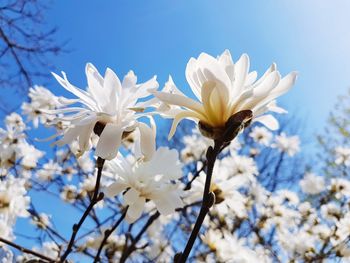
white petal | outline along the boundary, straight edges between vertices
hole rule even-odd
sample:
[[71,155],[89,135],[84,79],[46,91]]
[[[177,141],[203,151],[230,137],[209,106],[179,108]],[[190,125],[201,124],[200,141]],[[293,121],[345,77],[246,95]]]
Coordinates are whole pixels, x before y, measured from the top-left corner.
[[162,88],[162,92],[166,92],[167,93],[180,95],[186,97],[186,95],[179,90],[176,86],[171,76],[169,74],[168,80],[165,84],[163,90]]
[[174,118],[171,129],[168,136],[168,140],[170,140],[173,136],[175,133],[177,127],[180,121],[185,118],[190,118],[201,119],[201,115],[198,114],[198,113],[190,111],[183,111],[179,113],[174,117]]
[[97,145],[96,148],[95,154],[100,157],[107,160],[111,160],[117,156],[119,147],[121,143],[122,135],[123,131],[121,127],[121,126],[109,123],[107,123],[101,134]]
[[226,88],[226,92],[229,92],[228,89],[231,85],[231,81],[226,72],[225,69],[220,66],[220,64],[217,59],[205,53],[201,53],[197,60],[198,66],[201,70],[205,77],[207,81],[212,81],[216,80],[222,83]]
[[86,66],[85,70],[88,84],[89,91],[95,100],[97,101],[98,105],[102,105],[106,103],[106,97],[102,88],[103,86],[103,79],[96,68],[91,63],[87,63]]
[[136,86],[137,81],[137,77],[136,76],[132,70],[131,70],[127,73],[128,74],[124,76],[122,83],[122,87],[125,88],[131,88],[135,86]]
[[274,117],[271,115],[263,115],[253,119],[254,122],[259,122],[261,123],[271,130],[277,130],[279,128],[279,124],[275,117]]
[[246,80],[245,86],[249,86],[253,84],[256,81],[257,77],[257,72],[255,71],[253,71],[249,73]]
[[91,134],[93,129],[95,125],[95,123],[92,123],[81,127],[82,129],[82,131],[79,136],[79,148],[81,152],[85,152],[86,150],[90,149],[91,146],[90,141]]
[[138,201],[129,206],[127,213],[129,219],[128,221],[129,223],[133,222],[138,219],[141,215],[145,204],[145,198],[139,198]]
[[197,74],[198,67],[197,66],[197,60],[193,58],[191,58],[187,64],[185,72],[186,76],[186,79],[190,86],[197,99],[201,100],[201,88],[202,84],[199,80]]
[[250,65],[249,58],[247,54],[243,54],[237,62],[236,61],[235,68],[235,79],[232,92],[232,96],[235,97],[240,95],[243,90],[246,79],[249,69]]
[[140,197],[140,193],[136,190],[134,188],[130,188],[123,196],[123,198],[126,204],[130,205],[133,204],[138,201]]
[[146,160],[150,160],[152,157],[156,149],[155,134],[152,129],[145,124],[140,122],[139,121],[138,125],[140,132],[141,140],[140,145],[141,143],[141,151],[144,156]]
[[121,92],[121,85],[120,81],[118,77],[111,69],[107,68],[105,73],[104,84],[104,94],[101,94],[107,99],[102,103],[101,103],[104,107],[106,112],[112,115],[113,114],[118,110],[118,97],[120,96]]
[[96,102],[90,97],[89,93],[78,88],[74,86],[68,81],[65,73],[63,71],[62,73],[64,77],[65,78],[62,78],[56,74],[52,72],[53,75],[56,79],[65,89],[69,91],[75,95],[80,98],[83,103],[92,109],[96,109],[97,107]]
[[288,75],[281,79],[281,80],[277,86],[272,92],[271,97],[276,98],[282,95],[291,89],[295,82],[297,77],[297,72],[292,72],[288,74]]
[[219,57],[219,62],[224,68],[227,74],[231,81],[232,83],[234,80],[234,64],[232,58],[232,57],[229,50],[225,50]]
[[199,113],[200,114],[204,115],[204,110],[202,105],[198,102],[190,98],[175,94],[171,94],[163,92],[154,92],[154,96],[161,100],[162,101],[168,104],[173,105],[181,106]]
[[74,139],[78,137],[80,132],[81,132],[81,127],[74,127],[70,128],[64,133],[63,138],[62,138],[56,142],[52,143],[55,144],[59,145],[57,146],[62,146],[62,145],[71,143]]
[[127,188],[127,185],[124,184],[119,182],[115,182],[108,186],[104,191],[107,197],[113,197],[117,195]]
[[179,179],[182,175],[182,166],[179,160],[179,156],[178,152],[174,149],[170,150],[169,148],[165,147],[161,147],[157,149],[157,150],[150,161],[142,164],[142,167],[147,170],[149,174],[159,175],[163,175],[167,179],[172,180]]
[[163,198],[159,199],[155,199],[154,202],[156,205],[158,211],[163,215],[168,215],[174,212],[176,208],[178,208],[182,206],[182,201],[177,195],[173,194],[169,195],[171,196],[164,196]]

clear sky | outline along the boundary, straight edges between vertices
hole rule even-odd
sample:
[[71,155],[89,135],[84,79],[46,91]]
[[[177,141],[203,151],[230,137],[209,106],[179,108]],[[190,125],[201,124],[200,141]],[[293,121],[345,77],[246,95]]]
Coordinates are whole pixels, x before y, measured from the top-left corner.
[[[120,77],[132,68],[139,77],[140,81],[144,81],[156,74],[162,87],[169,74],[173,76],[175,83],[182,89],[189,91],[184,74],[186,63],[191,56],[197,57],[201,51],[216,55],[228,48],[236,61],[242,53],[248,53],[251,59],[251,68],[262,74],[272,62],[276,62],[283,76],[294,69],[300,73],[297,83],[293,90],[281,99],[280,103],[306,123],[309,134],[319,131],[323,127],[328,113],[332,108],[336,100],[336,96],[344,93],[350,83],[350,17],[348,13],[350,9],[350,2],[345,0],[310,0],[306,1],[268,0],[243,1],[221,0],[214,1],[196,0],[172,0],[123,1],[107,0],[98,1],[82,0],[60,0],[53,2],[48,15],[49,23],[59,26],[59,38],[71,40],[67,47],[72,51],[55,59],[53,63],[58,70],[64,70],[72,82],[83,88],[86,84],[84,69],[86,62],[93,62],[102,72],[107,67],[113,68]],[[52,89],[59,93],[59,85],[52,82]]]

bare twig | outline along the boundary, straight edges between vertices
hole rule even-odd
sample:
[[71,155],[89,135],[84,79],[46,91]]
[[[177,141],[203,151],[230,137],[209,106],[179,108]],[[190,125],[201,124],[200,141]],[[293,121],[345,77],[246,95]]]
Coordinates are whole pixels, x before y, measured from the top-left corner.
[[65,252],[61,257],[60,262],[64,262],[65,260],[72,250],[73,246],[74,246],[75,238],[79,230],[86,218],[89,214],[93,208],[95,204],[96,204],[101,200],[102,200],[104,196],[103,192],[99,193],[100,182],[102,174],[102,171],[105,160],[99,157],[97,158],[96,165],[98,170],[96,182],[94,191],[92,199],[90,204],[87,208],[86,210],[77,224],[74,224],[72,228],[73,230],[70,240],[70,241]]
[[0,238],[0,242],[2,242],[6,244],[19,250],[24,253],[30,254],[37,257],[42,259],[46,261],[47,262],[55,262],[55,260],[39,253],[35,251],[25,248],[19,245],[12,242],[1,237]]

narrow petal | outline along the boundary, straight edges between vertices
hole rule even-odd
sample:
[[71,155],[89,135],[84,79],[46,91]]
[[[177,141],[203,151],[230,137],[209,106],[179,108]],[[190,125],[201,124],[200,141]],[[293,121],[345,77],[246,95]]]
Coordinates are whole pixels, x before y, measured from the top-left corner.
[[136,86],[137,81],[137,77],[136,76],[132,70],[131,70],[127,73],[128,74],[124,76],[122,83],[122,87],[125,88],[131,88],[135,86]]
[[168,140],[170,140],[173,136],[175,133],[177,127],[180,121],[185,118],[190,118],[201,119],[201,115],[198,114],[198,113],[190,111],[183,111],[179,113],[174,117],[174,118],[171,129],[168,136]]
[[81,127],[74,127],[70,128],[64,133],[63,138],[62,138],[56,142],[52,143],[55,145],[55,144],[59,146],[60,146],[71,143],[75,138],[77,138],[81,131]]
[[[209,81],[205,83],[204,84],[201,91],[203,92],[201,94],[203,106],[206,114],[205,115],[209,122],[208,124],[210,124],[214,126],[220,125],[220,119],[219,121],[220,116],[218,114],[220,114],[221,114],[222,110],[216,108],[218,107],[222,107],[221,103],[217,101],[213,103],[217,103],[219,104],[215,106],[217,107],[213,107],[212,106],[210,99],[213,92],[216,88],[217,83],[212,81]],[[219,111],[219,113],[218,113],[218,109]]]
[[277,130],[279,128],[279,124],[275,117],[274,117],[271,115],[263,115],[253,119],[254,122],[259,122],[261,123],[271,130]]
[[198,67],[197,66],[197,60],[193,58],[191,58],[187,64],[185,72],[187,82],[188,82],[195,96],[200,100],[201,96],[201,88],[202,84],[199,80],[197,74]]
[[150,160],[155,152],[156,148],[155,139],[155,134],[151,128],[145,124],[141,122],[139,122],[138,125],[140,131],[141,143],[140,141],[141,147],[141,151],[144,156],[147,159],[145,160]]
[[106,97],[104,93],[104,90],[102,89],[104,80],[103,79],[96,68],[91,63],[87,63],[86,66],[85,70],[88,84],[89,91],[93,97],[97,102],[98,105],[103,105],[106,101]]
[[175,94],[171,94],[163,92],[154,92],[154,96],[166,103],[171,105],[175,105],[183,107],[199,113],[200,114],[205,115],[204,112],[203,106],[198,102],[194,100],[187,97]]
[[277,97],[282,95],[291,89],[291,88],[295,83],[297,76],[297,72],[292,72],[288,74],[288,75],[281,79],[281,80],[275,89],[271,92],[271,96],[273,99]]
[[81,127],[82,132],[79,135],[79,148],[81,152],[85,152],[86,150],[90,149],[91,146],[90,141],[91,134],[93,129],[95,125],[95,123],[92,123]]
[[102,96],[106,99],[100,103],[104,108],[105,111],[110,114],[115,114],[115,113],[118,109],[118,99],[121,93],[121,89],[122,87],[120,81],[118,77],[111,69],[107,68],[105,73],[104,84],[104,95],[102,92]]
[[81,100],[84,104],[92,109],[96,109],[97,107],[96,103],[90,96],[87,92],[80,89],[74,86],[68,81],[65,73],[63,71],[62,73],[64,77],[65,78],[63,78],[52,72],[53,75],[56,79],[65,89],[69,91],[73,94],[80,98]]
[[236,61],[235,68],[235,79],[232,92],[232,96],[235,97],[240,95],[243,90],[246,80],[250,65],[249,58],[247,54],[243,54],[237,62]]
[[131,223],[137,220],[142,214],[144,208],[145,202],[145,198],[139,198],[137,202],[134,203],[130,206],[129,207],[127,212],[128,220],[129,218],[128,222]]
[[122,134],[123,132],[122,128],[118,125],[108,123],[103,130],[103,131],[100,136],[96,149],[95,154],[100,157],[107,160],[111,160],[117,156],[119,147],[121,143]]
[[231,81],[232,83],[234,80],[234,65],[230,51],[226,49],[219,57],[218,60],[221,65],[222,66],[223,66],[227,74]]
[[140,193],[136,190],[134,188],[130,188],[123,196],[123,198],[126,204],[130,205],[133,204],[139,200]]
[[112,197],[116,196],[128,187],[124,184],[119,182],[115,182],[108,186],[104,191],[107,197]]

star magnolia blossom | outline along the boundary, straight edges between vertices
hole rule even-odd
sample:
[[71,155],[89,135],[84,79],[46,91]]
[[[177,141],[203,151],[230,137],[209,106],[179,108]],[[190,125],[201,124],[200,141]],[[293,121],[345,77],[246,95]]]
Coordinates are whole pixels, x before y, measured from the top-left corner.
[[178,159],[178,154],[176,150],[170,150],[161,146],[148,161],[139,161],[134,164],[121,156],[109,163],[110,167],[110,172],[118,176],[117,181],[111,184],[106,190],[107,196],[112,197],[117,195],[122,192],[124,201],[129,207],[127,213],[126,218],[129,223],[133,222],[138,219],[141,215],[147,200],[151,200],[156,206],[158,211],[163,215],[167,215],[175,211],[176,208],[182,207],[182,201],[180,198],[180,192],[178,188],[178,184],[174,184],[174,180],[178,179],[182,176],[181,165]]
[[143,102],[138,102],[138,99],[146,97],[150,95],[146,90],[158,88],[158,84],[155,77],[142,84],[136,84],[137,78],[131,70],[125,77],[122,84],[117,76],[111,69],[107,68],[104,79],[99,73],[95,67],[91,64],[87,64],[86,69],[86,73],[88,85],[88,91],[82,90],[72,85],[68,80],[65,73],[62,72],[63,78],[53,73],[58,82],[67,90],[74,94],[79,99],[65,99],[59,98],[60,102],[66,106],[71,104],[80,103],[86,107],[67,107],[54,110],[46,110],[45,112],[51,114],[69,114],[62,117],[57,117],[53,123],[63,122],[69,126],[63,131],[63,137],[56,144],[61,145],[71,143],[74,139],[78,138],[80,151],[81,154],[91,148],[90,137],[97,123],[103,129],[97,144],[95,154],[101,158],[110,160],[116,156],[124,134],[131,132],[138,127],[142,136],[147,138],[141,145],[145,151],[152,151],[153,147],[151,137],[153,133],[147,125],[137,121],[138,118],[145,115],[136,113],[142,111],[147,103]]
[[229,51],[225,50],[217,59],[205,53],[199,55],[198,59],[191,58],[188,63],[186,69],[186,78],[194,94],[199,101],[184,96],[180,91],[173,87],[171,92],[166,89],[162,91],[153,91],[154,95],[164,103],[175,106],[173,108],[181,107],[181,111],[175,111],[173,124],[169,136],[170,139],[174,134],[177,126],[182,119],[187,118],[194,120],[199,121],[203,124],[215,129],[224,127],[229,118],[236,113],[245,110],[250,110],[253,114],[253,121],[258,121],[273,130],[278,129],[278,121],[271,115],[262,115],[268,111],[273,111],[279,113],[286,112],[281,108],[276,106],[275,99],[289,90],[295,82],[296,76],[296,72],[292,72],[283,78],[277,70],[274,63],[258,81],[256,71],[249,72],[249,57],[245,54],[234,64]]

